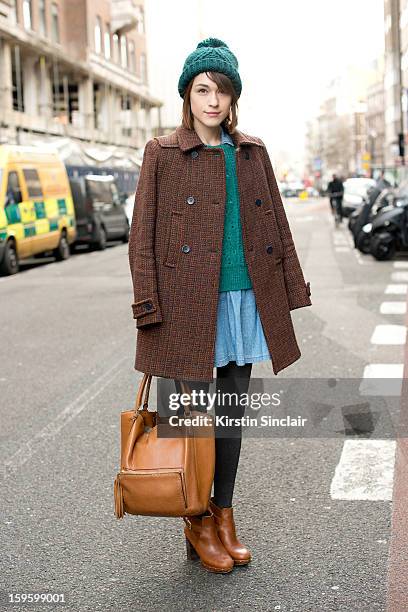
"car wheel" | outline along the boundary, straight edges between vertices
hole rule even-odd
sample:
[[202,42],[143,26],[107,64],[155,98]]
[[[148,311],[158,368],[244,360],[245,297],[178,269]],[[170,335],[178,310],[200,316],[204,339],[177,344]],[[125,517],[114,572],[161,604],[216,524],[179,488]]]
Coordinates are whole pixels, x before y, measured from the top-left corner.
[[360,231],[356,239],[355,247],[361,252],[365,254],[369,254],[370,253],[371,245],[371,236],[368,234],[364,232]]
[[59,243],[57,248],[53,252],[55,257],[57,261],[61,261],[65,260],[69,258],[71,253],[65,230],[63,231],[60,237]]
[[15,243],[10,239],[6,244],[2,261],[0,265],[0,272],[5,275],[11,275],[16,274],[19,270],[19,264],[17,252]]
[[393,258],[396,252],[396,245],[394,240],[392,241],[386,242],[380,239],[374,239],[371,245],[371,253],[377,261],[384,261],[389,260]]
[[96,244],[96,248],[99,250],[105,250],[107,245],[107,239],[106,232],[103,226],[101,226],[99,232],[99,239],[97,243]]

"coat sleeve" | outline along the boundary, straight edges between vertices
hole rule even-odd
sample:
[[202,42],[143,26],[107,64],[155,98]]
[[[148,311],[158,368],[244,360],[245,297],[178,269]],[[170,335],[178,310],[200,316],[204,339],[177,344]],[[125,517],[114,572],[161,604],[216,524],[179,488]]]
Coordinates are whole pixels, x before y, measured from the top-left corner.
[[305,283],[304,277],[297,254],[286,214],[275,176],[266,146],[262,146],[262,153],[267,174],[269,188],[271,193],[279,231],[283,246],[283,268],[286,288],[290,310],[312,305],[310,297],[311,293],[310,286],[310,282]]
[[136,192],[129,238],[128,249],[129,262],[133,285],[134,299],[132,305],[133,317],[136,321],[137,328],[162,322],[162,317],[158,293],[155,255],[154,248],[157,201],[157,193],[156,180],[158,153],[161,146],[154,138],[146,143]]

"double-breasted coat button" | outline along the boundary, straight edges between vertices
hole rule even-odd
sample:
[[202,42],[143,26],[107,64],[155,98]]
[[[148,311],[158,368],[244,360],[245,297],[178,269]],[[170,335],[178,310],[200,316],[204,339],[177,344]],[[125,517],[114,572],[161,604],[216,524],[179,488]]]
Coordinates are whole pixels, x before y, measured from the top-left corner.
[[183,245],[182,248],[183,253],[189,253],[191,249],[189,245]]
[[151,302],[146,302],[144,305],[144,309],[146,310],[150,310],[154,307],[153,306]]
[[250,155],[248,151],[245,151],[245,159],[249,159],[250,157]]
[[195,203],[195,198],[193,196],[189,196],[187,199],[187,203],[190,204],[190,205]]
[[191,158],[195,159],[196,158],[197,158],[199,154],[198,151],[195,150],[191,152]]
[[258,207],[259,206],[262,204],[262,200],[260,199],[256,199],[255,203]]
[[268,245],[266,250],[268,254],[272,253],[273,249],[272,245]]

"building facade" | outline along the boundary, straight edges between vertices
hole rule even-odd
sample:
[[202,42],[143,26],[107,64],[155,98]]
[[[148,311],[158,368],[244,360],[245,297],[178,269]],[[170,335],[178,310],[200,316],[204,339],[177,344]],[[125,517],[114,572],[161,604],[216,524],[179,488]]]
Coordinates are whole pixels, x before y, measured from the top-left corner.
[[143,0],[15,0],[0,0],[0,67],[1,73],[0,142],[29,143],[38,135],[52,139],[64,137],[80,143],[102,147],[106,145],[132,150],[141,149],[152,134],[151,113],[159,113],[162,102],[150,95],[147,68],[146,32]]

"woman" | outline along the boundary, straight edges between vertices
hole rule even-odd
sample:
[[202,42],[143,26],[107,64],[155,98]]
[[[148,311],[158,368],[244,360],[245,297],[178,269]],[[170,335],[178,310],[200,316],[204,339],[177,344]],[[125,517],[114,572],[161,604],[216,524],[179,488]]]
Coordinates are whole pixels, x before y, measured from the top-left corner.
[[[237,131],[237,102],[242,88],[237,59],[222,40],[211,38],[201,41],[185,62],[177,89],[183,100],[182,124],[171,134],[151,139],[146,145],[136,194],[129,246],[129,258],[134,290],[133,314],[138,331],[135,369],[158,376],[158,388],[171,380],[180,394],[182,379],[193,389],[207,391],[213,379],[213,367],[217,368],[217,393],[247,393],[253,363],[271,359],[275,374],[298,359],[300,354],[290,315],[292,309],[311,305],[309,283],[305,283],[270,160],[263,140]],[[216,426],[216,459],[213,495],[207,512],[200,516],[184,517],[188,558],[200,558],[202,565],[212,572],[230,572],[235,565],[246,565],[251,559],[251,552],[237,538],[233,516],[232,499],[241,446],[242,427]],[[243,417],[243,409],[238,400],[234,403],[222,402],[215,406],[216,415]],[[206,405],[197,408],[205,412]]]

